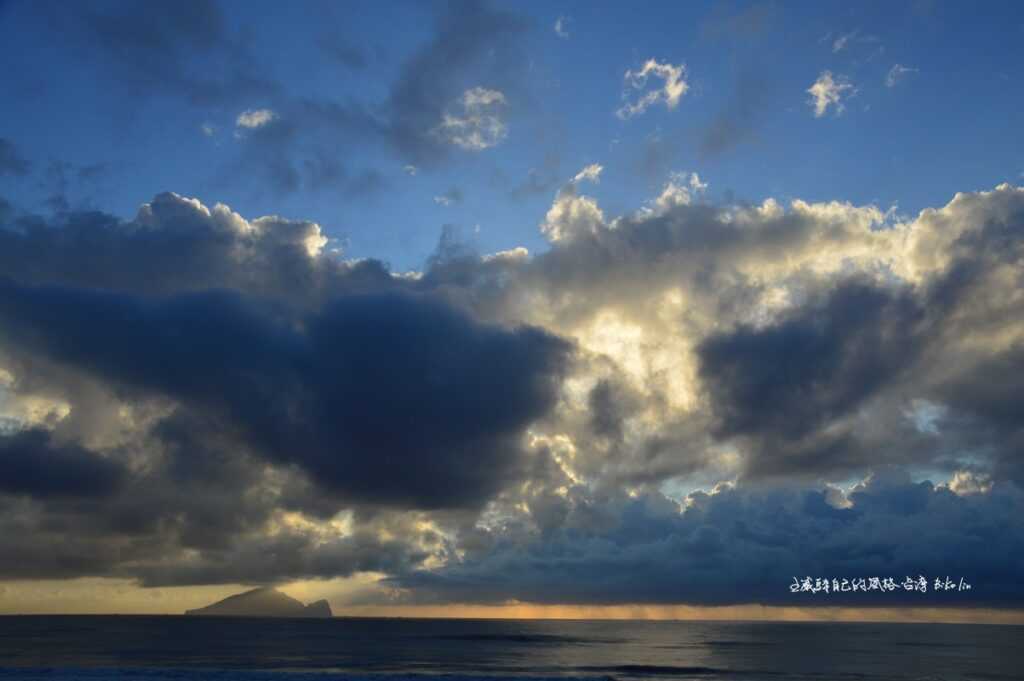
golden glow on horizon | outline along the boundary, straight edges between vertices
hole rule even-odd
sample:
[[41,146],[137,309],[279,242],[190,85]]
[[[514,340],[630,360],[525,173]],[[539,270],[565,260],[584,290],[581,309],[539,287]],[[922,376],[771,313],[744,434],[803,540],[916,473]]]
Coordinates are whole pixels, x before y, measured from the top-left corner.
[[[367,586],[366,580],[357,578],[348,580],[310,581],[298,582],[280,587],[286,593],[307,602],[321,598],[328,598],[336,616],[371,617],[515,619],[696,620],[735,620],[833,622],[875,621],[880,622],[968,623],[1024,625],[1024,610],[980,608],[916,607],[855,608],[849,607],[790,607],[757,605],[707,606],[628,604],[618,605],[538,605],[522,603],[495,605],[344,605],[345,596],[359,592]],[[242,585],[142,588],[127,580],[84,578],[75,580],[15,581],[0,583],[0,615],[23,614],[180,614],[186,609],[200,607],[252,587]]]

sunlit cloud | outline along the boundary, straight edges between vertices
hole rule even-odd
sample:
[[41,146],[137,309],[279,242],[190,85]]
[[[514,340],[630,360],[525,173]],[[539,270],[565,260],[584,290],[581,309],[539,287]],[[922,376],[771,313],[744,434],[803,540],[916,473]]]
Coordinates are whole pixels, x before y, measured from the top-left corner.
[[[681,99],[690,88],[686,78],[686,69],[684,65],[674,65],[667,62],[662,63],[650,58],[638,71],[628,70],[624,77],[627,88],[622,97],[627,102],[616,111],[616,115],[624,120],[643,113],[654,104],[661,102],[670,110],[675,109]],[[661,87],[651,89],[634,101],[628,101],[634,91],[642,91],[646,89],[650,78],[655,78],[662,81]]]
[[811,96],[807,103],[812,107],[815,117],[819,118],[825,115],[831,106],[837,116],[846,109],[843,100],[855,94],[856,90],[846,77],[841,75],[834,77],[830,71],[823,71],[815,82],[806,91]]
[[455,106],[443,115],[441,123],[433,130],[436,135],[451,144],[470,151],[481,151],[497,145],[505,139],[508,132],[503,116],[507,103],[502,92],[481,87],[476,87],[465,91]]
[[249,129],[256,129],[265,126],[278,118],[278,115],[273,111],[269,109],[257,109],[245,111],[239,114],[236,119],[236,126],[240,128]]

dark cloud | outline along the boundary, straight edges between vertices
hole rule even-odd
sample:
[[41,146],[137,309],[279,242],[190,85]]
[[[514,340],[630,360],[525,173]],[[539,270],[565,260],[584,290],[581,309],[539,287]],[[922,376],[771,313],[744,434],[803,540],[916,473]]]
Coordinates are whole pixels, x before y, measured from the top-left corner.
[[773,433],[785,438],[797,438],[843,416],[911,366],[919,349],[924,313],[907,293],[889,291],[868,283],[852,281],[841,284],[821,301],[798,308],[791,316],[765,329],[745,326],[706,338],[698,348],[702,381],[713,399],[721,433],[725,435]]
[[[894,606],[922,605],[1020,607],[1022,600],[1013,565],[1024,556],[1024,535],[1012,518],[1020,512],[1024,497],[1018,487],[1003,486],[986,495],[960,496],[928,482],[912,483],[904,474],[880,473],[850,494],[851,508],[838,508],[828,503],[824,489],[789,487],[720,488],[715,494],[695,493],[684,511],[658,494],[600,499],[612,525],[594,529],[587,508],[600,500],[569,497],[560,531],[505,538],[467,555],[465,560],[434,570],[421,570],[392,578],[392,584],[409,589],[412,600],[499,603],[512,599],[535,603],[611,604],[628,603],[715,605],[724,604]],[[889,576],[899,581],[923,574],[930,579],[927,594],[907,591],[829,594],[789,593],[793,577],[850,579]],[[935,592],[932,585],[937,577],[965,578],[974,588],[968,592]],[[983,547],[1000,545],[1000,555]]]
[[146,566],[133,572],[144,586],[174,586],[200,584],[275,584],[286,580],[345,577],[362,572],[404,572],[417,565],[428,556],[427,552],[411,550],[406,537],[382,541],[374,531],[364,531],[325,542],[313,535],[297,531],[284,531],[272,537],[259,537],[231,541],[219,550],[206,552],[201,559],[175,564]]
[[106,459],[73,443],[65,444],[55,443],[48,430],[33,429],[7,434],[0,434],[0,492],[11,494],[24,494],[41,498],[67,496],[109,496],[125,480],[126,472],[118,462]]
[[229,293],[211,292],[151,301],[128,295],[53,287],[24,287],[7,280],[0,309],[4,341],[133,389],[160,394],[223,418],[227,426],[237,428],[253,448],[282,463],[299,463],[320,485],[351,502],[431,508],[479,505],[519,474],[519,438],[524,427],[551,408],[569,347],[553,336],[529,327],[510,330],[481,325],[442,303],[426,298],[394,293],[340,297],[312,315],[293,315]]

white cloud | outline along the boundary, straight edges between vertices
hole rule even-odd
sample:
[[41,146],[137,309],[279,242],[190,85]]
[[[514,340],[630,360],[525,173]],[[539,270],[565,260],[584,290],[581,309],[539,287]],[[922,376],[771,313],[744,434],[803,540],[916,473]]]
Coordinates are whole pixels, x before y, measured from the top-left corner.
[[885,82],[886,87],[891,88],[895,86],[906,74],[919,72],[917,68],[907,67],[897,63],[890,69],[886,77]]
[[859,31],[855,30],[849,33],[841,35],[834,40],[832,48],[833,53],[837,53],[845,49],[850,40],[856,37]]
[[553,28],[557,36],[564,39],[568,39],[570,36],[568,29],[569,18],[564,16],[559,16],[555,22]]
[[830,106],[834,107],[836,115],[841,114],[844,110],[843,98],[856,94],[856,88],[842,75],[834,77],[832,73],[826,70],[821,73],[816,81],[805,91],[812,96],[808,101],[809,105],[813,108],[815,117],[821,117],[826,114]]
[[216,132],[217,128],[212,124],[207,122],[200,125],[200,130],[205,136],[210,137],[214,136]]
[[403,171],[407,174],[411,176],[415,176],[418,172],[418,168],[414,165],[408,164],[403,167]]
[[584,168],[574,177],[573,182],[579,182],[585,180],[591,181],[597,183],[603,170],[603,166],[597,163],[588,165]]
[[695,195],[702,194],[707,190],[708,184],[702,181],[696,172],[690,173],[675,172],[670,174],[669,180],[665,185],[660,195],[650,205],[643,208],[641,213],[648,214],[662,214],[677,206],[689,205]]
[[442,117],[441,123],[433,130],[434,134],[449,143],[470,151],[481,151],[499,144],[507,135],[507,128],[501,117],[501,113],[507,103],[502,92],[481,87],[476,87],[465,91],[457,103],[462,112],[455,113],[448,111]]
[[627,88],[622,97],[628,100],[630,89],[641,90],[645,88],[649,77],[653,76],[664,81],[663,87],[649,91],[634,103],[627,102],[615,114],[622,120],[645,112],[652,105],[660,101],[664,102],[667,108],[671,110],[677,106],[680,99],[690,88],[686,80],[686,70],[684,64],[676,65],[660,63],[650,58],[639,71],[627,71],[624,77]]
[[441,205],[446,207],[452,205],[453,201],[450,197],[443,195],[438,195],[433,197],[433,200],[436,204]]
[[595,232],[606,225],[603,212],[593,198],[578,194],[577,184],[583,181],[598,182],[603,168],[600,164],[590,164],[577,173],[571,181],[559,190],[552,205],[540,227],[542,234],[551,242],[567,240],[577,235]]
[[259,128],[268,124],[278,118],[278,115],[273,111],[269,109],[256,109],[254,110],[247,110],[238,115],[236,122],[236,126],[240,128],[253,129]]

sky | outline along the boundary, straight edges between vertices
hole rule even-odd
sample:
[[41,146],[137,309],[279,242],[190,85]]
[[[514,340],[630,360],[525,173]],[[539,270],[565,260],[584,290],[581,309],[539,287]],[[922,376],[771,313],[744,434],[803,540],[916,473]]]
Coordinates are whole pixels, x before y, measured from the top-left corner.
[[[304,600],[328,598],[336,614],[1024,621],[1024,466],[1024,384],[1024,134],[1021,129],[1024,13],[1019,3],[545,2],[7,2],[0,6],[0,312],[0,612],[181,612],[254,585],[275,585]],[[815,584],[895,579],[899,588],[804,590],[805,578]],[[926,591],[902,586],[925,576]]]

